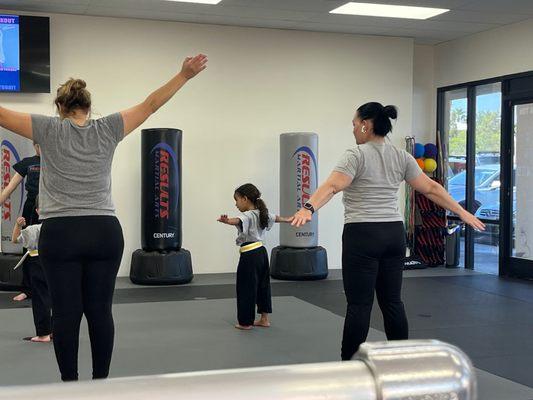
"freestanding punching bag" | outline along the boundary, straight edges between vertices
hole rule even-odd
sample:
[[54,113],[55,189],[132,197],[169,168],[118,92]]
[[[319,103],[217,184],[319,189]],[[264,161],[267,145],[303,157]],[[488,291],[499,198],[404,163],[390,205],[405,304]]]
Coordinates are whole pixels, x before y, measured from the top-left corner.
[[[314,133],[285,133],[280,136],[280,215],[290,216],[303,207],[317,187],[318,183],[318,135]],[[327,254],[325,249],[318,245],[318,216],[316,212],[311,222],[299,228],[295,228],[288,224],[282,224],[280,228],[280,245],[272,250],[271,263],[271,276],[277,279],[292,280],[317,280],[326,278],[328,274]]]
[[133,252],[130,273],[131,282],[138,284],[181,284],[190,282],[193,278],[191,253],[182,248],[182,182],[181,163],[182,141],[182,131],[175,129],[146,129],[142,131],[141,144],[141,167],[142,171],[141,196],[141,240],[142,248]]

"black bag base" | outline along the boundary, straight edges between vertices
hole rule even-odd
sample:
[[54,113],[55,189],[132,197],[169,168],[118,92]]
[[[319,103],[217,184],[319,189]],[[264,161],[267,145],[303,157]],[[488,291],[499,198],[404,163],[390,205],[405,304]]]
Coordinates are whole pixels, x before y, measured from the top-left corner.
[[0,290],[7,291],[17,291],[22,289],[23,274],[23,270],[22,265],[15,270],[13,269],[21,259],[22,255],[15,255],[0,253]]
[[302,281],[311,280],[319,280],[326,279],[328,275],[328,269],[327,252],[323,247],[303,248],[295,248],[279,246],[272,249],[271,260],[271,274],[272,278],[282,280]]
[[414,256],[407,257],[404,262],[404,270],[415,270],[424,269],[428,268],[428,265],[424,263],[424,262],[419,256],[413,255]]
[[177,251],[160,252],[156,251],[145,251],[139,248],[132,255],[130,274],[130,279],[134,284],[143,285],[173,285],[186,284],[191,282],[193,278],[192,261],[191,253],[184,249]]

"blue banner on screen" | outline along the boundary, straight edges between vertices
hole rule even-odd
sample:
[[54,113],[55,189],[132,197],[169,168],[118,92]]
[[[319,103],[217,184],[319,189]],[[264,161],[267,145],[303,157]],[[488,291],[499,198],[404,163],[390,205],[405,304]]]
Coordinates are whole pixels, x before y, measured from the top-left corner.
[[19,17],[11,15],[0,15],[0,91],[20,91],[20,51],[19,28]]

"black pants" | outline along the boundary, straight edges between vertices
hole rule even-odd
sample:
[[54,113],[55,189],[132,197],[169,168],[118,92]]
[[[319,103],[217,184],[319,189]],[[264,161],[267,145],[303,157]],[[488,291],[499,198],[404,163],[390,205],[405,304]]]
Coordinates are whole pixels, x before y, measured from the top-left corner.
[[32,257],[28,256],[24,263],[24,267],[26,267],[31,277],[32,287],[32,309],[35,327],[37,336],[45,336],[52,333],[51,306],[51,300],[48,286],[44,271],[40,261],[40,257]]
[[237,280],[236,284],[237,290],[237,313],[239,324],[243,326],[249,326],[253,324],[255,317],[255,307],[257,304],[257,313],[272,313],[269,261],[267,252],[264,246],[241,254],[237,270]]
[[94,379],[108,377],[114,342],[114,324],[112,314],[112,302],[115,282],[122,256],[124,244],[122,230],[119,222],[115,217],[103,216],[87,216],[85,217],[68,217],[47,219],[43,222],[39,244],[40,257],[48,280],[52,299],[54,348],[63,381],[78,380],[78,356],[79,332],[82,315],[87,319],[91,344]]
[[[25,203],[24,201],[22,216],[25,218],[27,226],[37,224],[39,221],[39,217],[36,211],[35,204],[35,198],[27,197]],[[30,269],[26,266],[26,262],[21,267],[23,271],[22,292],[26,294],[30,298],[32,295],[32,283],[31,279],[32,275]],[[24,253],[26,250],[24,248]]]
[[357,351],[361,343],[365,342],[368,334],[375,290],[384,321],[385,330],[388,340],[400,340],[408,338],[408,324],[401,295],[402,278],[406,247],[404,226],[402,222],[390,222],[386,223],[361,223],[345,224],[343,238],[342,268],[344,288],[347,301],[347,309],[343,335],[341,355],[343,360],[350,360]]

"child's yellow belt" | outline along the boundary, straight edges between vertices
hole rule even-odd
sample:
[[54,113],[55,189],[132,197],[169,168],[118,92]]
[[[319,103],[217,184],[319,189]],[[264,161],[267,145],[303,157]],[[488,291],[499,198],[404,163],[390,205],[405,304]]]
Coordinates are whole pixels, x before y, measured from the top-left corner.
[[30,250],[29,252],[29,256],[31,257],[35,257],[39,255],[38,250]]
[[263,246],[263,243],[259,241],[257,242],[251,243],[247,245],[240,247],[240,252],[241,254],[247,252],[257,249]]

